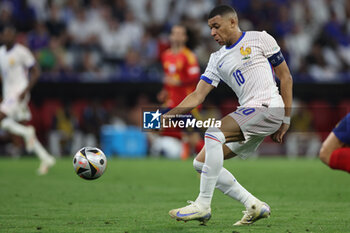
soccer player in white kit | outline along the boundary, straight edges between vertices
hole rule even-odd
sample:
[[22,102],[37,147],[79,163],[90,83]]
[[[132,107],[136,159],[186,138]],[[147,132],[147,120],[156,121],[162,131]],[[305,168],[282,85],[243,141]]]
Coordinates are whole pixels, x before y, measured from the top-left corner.
[[[256,150],[266,136],[270,135],[275,142],[281,143],[284,135],[289,128],[292,99],[292,77],[278,45],[274,38],[265,32],[252,31],[242,32],[239,27],[236,11],[229,6],[222,5],[214,8],[209,14],[208,21],[212,37],[223,47],[211,55],[208,65],[197,86],[195,91],[190,94],[177,106],[161,117],[163,121],[169,115],[184,114],[202,103],[208,94],[220,81],[224,81],[237,95],[240,105],[237,110],[221,119],[221,128],[209,128],[205,134],[205,145],[201,152],[195,158],[193,164],[195,169],[201,174],[200,187],[200,193],[195,201],[190,201],[188,206],[168,211],[170,216],[182,221],[197,220],[204,224],[211,218],[211,201],[215,187],[232,198],[241,202],[245,207],[244,216],[233,225],[249,225],[262,218],[269,217],[271,211],[269,206],[255,197],[239,184],[232,174],[223,167],[223,160],[237,156],[245,157]],[[281,96],[279,92],[274,77],[274,72],[280,80],[281,86]]]
[[49,168],[55,164],[55,159],[43,147],[36,137],[34,128],[31,126],[27,126],[20,123],[21,122],[31,120],[31,114],[28,105],[30,97],[30,91],[39,78],[40,73],[40,69],[29,49],[20,44],[16,43],[15,44],[16,30],[13,26],[9,25],[4,27],[2,34],[2,40],[3,44],[0,48],[0,70],[1,74],[3,98],[0,107],[0,127],[5,130],[13,134],[18,135],[24,138],[27,152],[33,152],[40,158],[41,162],[37,174],[42,175],[47,173]]

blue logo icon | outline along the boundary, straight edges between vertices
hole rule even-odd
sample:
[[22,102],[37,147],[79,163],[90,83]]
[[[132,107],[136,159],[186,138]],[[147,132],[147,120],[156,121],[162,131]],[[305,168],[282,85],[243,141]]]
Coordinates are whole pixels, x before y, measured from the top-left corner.
[[160,129],[161,125],[160,120],[160,116],[163,115],[159,112],[159,108],[156,112],[143,112],[143,128],[146,129]]

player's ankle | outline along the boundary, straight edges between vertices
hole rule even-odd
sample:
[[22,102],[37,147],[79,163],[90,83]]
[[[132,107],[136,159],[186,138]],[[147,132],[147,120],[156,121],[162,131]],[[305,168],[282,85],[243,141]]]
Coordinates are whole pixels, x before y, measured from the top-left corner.
[[210,209],[210,207],[211,203],[206,200],[203,200],[203,198],[198,197],[195,202],[198,207],[202,210],[206,210]]

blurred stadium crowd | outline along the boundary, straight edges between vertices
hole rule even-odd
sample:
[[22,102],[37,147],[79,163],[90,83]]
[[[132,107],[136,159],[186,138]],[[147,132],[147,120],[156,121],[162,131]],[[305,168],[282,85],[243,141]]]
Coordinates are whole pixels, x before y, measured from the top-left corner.
[[168,47],[168,34],[171,26],[180,22],[190,26],[197,38],[197,46],[195,50],[202,68],[206,66],[210,53],[218,47],[210,36],[206,15],[214,5],[223,3],[233,5],[238,12],[242,30],[265,30],[277,38],[296,82],[331,82],[350,81],[350,2],[346,0],[196,0],[189,1],[182,0],[2,0],[0,6],[0,27],[9,22],[14,22],[21,33],[19,40],[33,50],[45,74],[42,78],[47,81],[80,81],[87,82],[110,81],[142,82],[147,81],[161,81],[162,71],[159,59],[161,52]]
[[[31,49],[36,57],[43,71],[41,82],[158,82],[162,82],[163,72],[160,57],[163,51],[169,47],[169,33],[172,26],[179,23],[186,25],[191,29],[194,49],[202,71],[206,67],[210,54],[219,47],[211,37],[207,21],[207,14],[216,4],[229,4],[235,7],[238,13],[242,30],[265,30],[276,38],[288,63],[295,83],[337,83],[350,82],[350,1],[346,0],[174,0],[1,0],[0,5],[0,30],[8,23],[15,25],[19,32],[18,41]],[[121,96],[115,99],[61,101],[56,99],[44,99],[39,107],[31,102],[33,117],[32,122],[40,137],[49,147],[50,152],[56,155],[71,154],[81,146],[96,145],[101,141],[101,128],[107,124],[120,128],[131,126],[142,127],[140,120],[142,106],[155,106],[150,97],[141,93],[131,97]],[[327,101],[316,100],[310,103],[296,102],[297,110],[292,120],[292,127],[286,139],[287,145],[261,146],[259,153],[268,154],[307,154],[315,156],[318,152],[321,141],[338,120],[345,114],[350,105],[350,100],[339,101],[336,112]],[[230,112],[237,106],[237,102],[231,99],[213,103],[209,99],[203,106],[201,114],[203,118],[214,117],[218,119]],[[13,144],[8,144],[9,148],[5,148],[6,153],[17,155],[21,148],[12,137]],[[10,140],[0,133],[0,140]],[[323,132],[318,135],[312,132]],[[267,138],[268,145],[272,141]]]

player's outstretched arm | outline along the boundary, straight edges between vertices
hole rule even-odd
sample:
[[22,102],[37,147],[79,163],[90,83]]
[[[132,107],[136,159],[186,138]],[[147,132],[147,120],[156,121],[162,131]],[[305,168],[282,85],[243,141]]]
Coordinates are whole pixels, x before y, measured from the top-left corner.
[[[285,61],[284,60],[281,64],[275,67],[274,68],[276,75],[280,80],[281,84],[281,95],[283,99],[285,106],[285,118],[290,120],[292,103],[292,93],[293,81],[288,67]],[[279,130],[272,135],[271,136],[272,139],[276,142],[281,143],[284,135],[287,131],[289,128],[290,123],[288,121],[284,121]]]
[[206,82],[202,80],[200,80],[197,85],[196,89],[193,92],[186,96],[184,100],[177,106],[171,110],[167,113],[164,115],[171,115],[184,114],[189,112],[193,109],[199,105],[204,101],[206,97],[214,87]]

